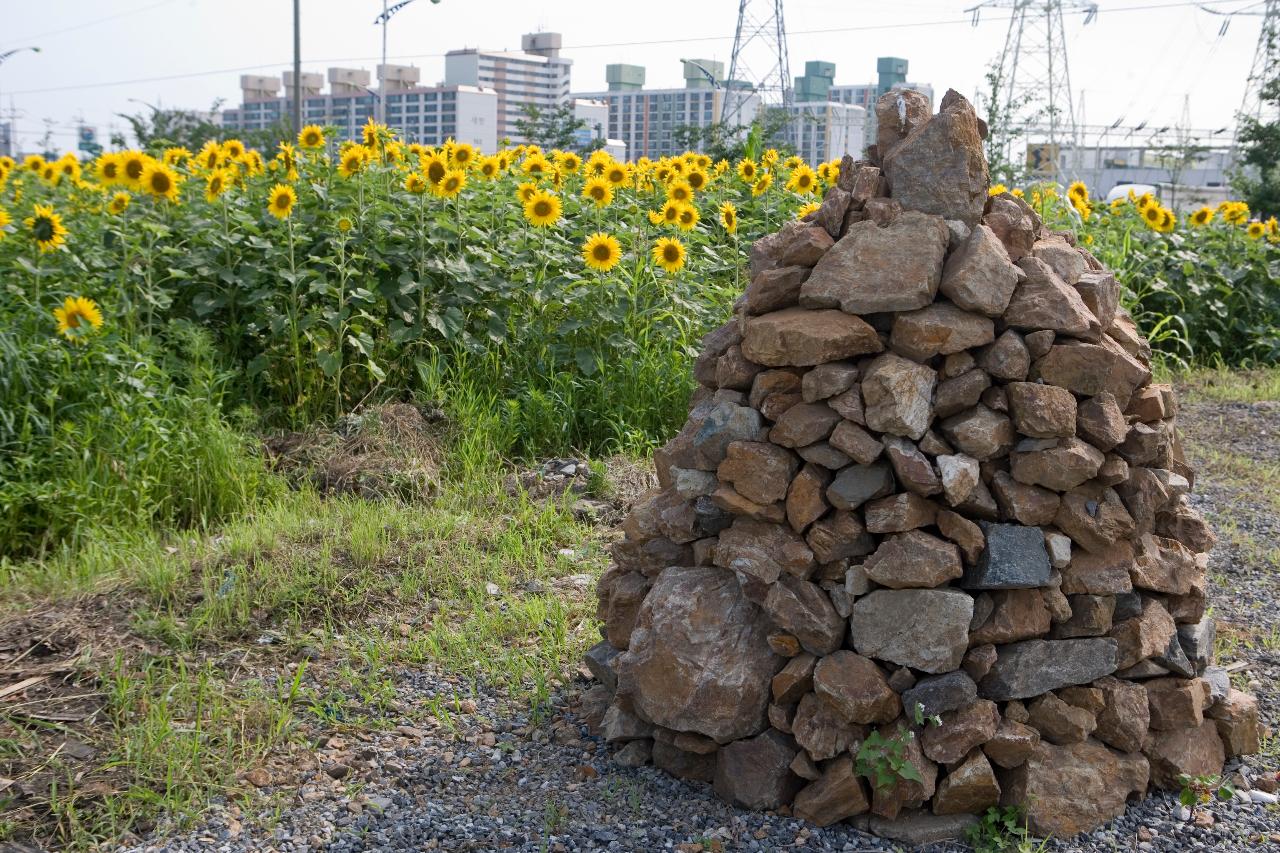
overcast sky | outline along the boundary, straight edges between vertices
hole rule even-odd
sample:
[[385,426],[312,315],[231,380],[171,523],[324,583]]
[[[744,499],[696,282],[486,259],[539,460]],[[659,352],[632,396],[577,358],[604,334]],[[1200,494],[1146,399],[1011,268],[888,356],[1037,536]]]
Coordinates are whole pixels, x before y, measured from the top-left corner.
[[[37,44],[43,52],[17,54],[0,66],[0,109],[6,119],[16,109],[20,144],[33,148],[51,120],[57,148],[73,148],[78,119],[97,127],[101,141],[124,124],[114,114],[141,110],[132,98],[168,106],[206,109],[217,99],[236,105],[240,73],[278,74],[292,62],[291,1],[275,0],[0,0],[0,50]],[[621,61],[648,67],[648,87],[682,85],[680,57],[729,61],[738,0],[551,0],[537,4],[522,0],[419,0],[392,18],[388,51],[391,61],[420,66],[424,84],[443,78],[443,52],[460,47],[519,48],[521,33],[543,30],[562,32],[567,56],[574,60],[574,91],[603,90],[605,64]],[[1252,61],[1261,18],[1237,16],[1220,37],[1223,19],[1182,0],[1098,0],[1099,16],[1086,26],[1083,15],[1067,15],[1065,29],[1076,103],[1083,97],[1087,124],[1170,125],[1179,122],[1187,99],[1193,128],[1218,128],[1232,123]],[[986,8],[975,28],[964,9],[979,0],[787,0],[786,14],[792,75],[802,74],[805,59],[835,61],[837,84],[873,81],[877,55],[907,57],[911,79],[932,84],[939,96],[950,86],[971,97],[980,89],[985,66],[1002,52],[1008,26],[1007,9]],[[380,28],[372,25],[382,0],[302,0],[303,70],[321,71],[333,64],[372,67],[380,53]],[[1223,11],[1261,7],[1250,0],[1202,0],[1201,4]]]

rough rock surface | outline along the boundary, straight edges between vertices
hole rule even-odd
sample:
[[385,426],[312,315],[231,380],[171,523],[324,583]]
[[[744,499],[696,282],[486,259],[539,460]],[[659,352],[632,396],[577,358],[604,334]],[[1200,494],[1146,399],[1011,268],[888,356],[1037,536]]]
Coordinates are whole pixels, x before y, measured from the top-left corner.
[[[1219,775],[1226,760],[1259,749],[1266,711],[1214,666],[1206,553],[1215,542],[1191,489],[1195,478],[1182,449],[1173,388],[1151,383],[1151,351],[1118,301],[1120,283],[1067,232],[1052,232],[1016,194],[987,195],[981,124],[964,98],[948,91],[936,116],[918,94],[894,91],[877,104],[878,139],[866,162],[847,157],[817,213],[753,244],[751,284],[730,321],[707,335],[693,371],[699,386],[685,427],[655,455],[659,485],[632,508],[597,591],[605,643],[593,648],[586,664],[602,683],[601,731],[627,767],[646,762],[685,778],[713,779],[723,799],[755,809],[779,809],[824,826],[843,819],[910,843],[958,831],[995,802],[1026,807],[1034,829],[1067,835],[1120,815],[1128,798],[1187,774]],[[874,787],[852,759],[871,734],[901,741],[901,756],[920,776]]]

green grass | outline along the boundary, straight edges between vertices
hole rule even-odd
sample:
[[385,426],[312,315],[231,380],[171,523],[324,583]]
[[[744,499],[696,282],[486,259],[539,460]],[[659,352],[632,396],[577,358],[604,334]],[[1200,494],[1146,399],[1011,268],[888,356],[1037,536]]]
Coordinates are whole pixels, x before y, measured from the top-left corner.
[[1280,400],[1280,367],[1263,367],[1252,369],[1233,369],[1223,366],[1168,373],[1161,377],[1163,381],[1173,381],[1178,384],[1186,402],[1244,402],[1248,403]]
[[[279,494],[248,515],[207,535],[95,537],[81,551],[11,566],[3,581],[7,602],[0,618],[55,605],[67,608],[105,593],[121,607],[122,629],[157,652],[121,652],[83,661],[80,682],[103,695],[104,721],[83,736],[100,750],[88,779],[111,779],[107,789],[82,790],[69,765],[44,805],[48,814],[34,827],[0,810],[0,837],[20,837],[34,829],[41,840],[81,849],[167,815],[177,820],[197,814],[212,794],[241,791],[238,775],[274,753],[288,751],[310,728],[366,728],[391,725],[404,717],[433,719],[447,732],[470,681],[482,679],[537,714],[546,709],[552,688],[572,672],[582,651],[594,640],[594,596],[555,591],[553,580],[574,573],[598,574],[607,561],[598,530],[575,520],[565,501],[539,502],[503,491],[498,470],[485,479],[447,485],[433,501],[415,504],[348,497],[325,499],[308,490]],[[463,677],[459,696],[404,709],[396,699],[397,671],[403,666],[437,668]],[[22,762],[20,744],[8,750],[0,737],[0,761]],[[216,665],[231,652],[245,655],[243,669]],[[24,731],[23,720],[0,714],[6,730]],[[570,547],[583,556],[568,562],[556,552]]]

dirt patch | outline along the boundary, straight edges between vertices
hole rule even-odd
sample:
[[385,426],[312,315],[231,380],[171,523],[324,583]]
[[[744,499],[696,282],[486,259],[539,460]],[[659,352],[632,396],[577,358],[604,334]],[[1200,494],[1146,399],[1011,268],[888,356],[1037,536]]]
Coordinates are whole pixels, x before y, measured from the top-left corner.
[[296,485],[308,482],[324,495],[350,494],[370,499],[424,500],[436,493],[442,459],[443,428],[444,416],[438,409],[406,403],[385,403],[343,417],[332,427],[320,427],[268,437],[263,443],[271,468]]

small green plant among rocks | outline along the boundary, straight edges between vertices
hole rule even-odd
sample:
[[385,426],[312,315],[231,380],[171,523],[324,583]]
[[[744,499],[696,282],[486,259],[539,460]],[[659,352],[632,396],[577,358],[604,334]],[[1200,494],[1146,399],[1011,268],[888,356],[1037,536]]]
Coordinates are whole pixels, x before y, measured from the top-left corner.
[[1036,842],[1031,838],[1023,810],[1019,806],[990,807],[979,821],[966,829],[966,839],[977,853],[1036,853],[1046,848],[1047,840]]
[[855,766],[858,774],[869,779],[875,788],[883,790],[891,788],[900,781],[924,782],[918,770],[909,760],[907,754],[908,743],[916,736],[910,729],[899,728],[896,734],[886,737],[878,730],[871,733],[862,743],[855,758]]
[[1192,777],[1187,774],[1182,774],[1179,778],[1181,789],[1179,795],[1179,800],[1181,804],[1189,808],[1209,803],[1215,799],[1222,801],[1229,801],[1234,797],[1235,789],[1229,782],[1217,776],[1203,775]]

